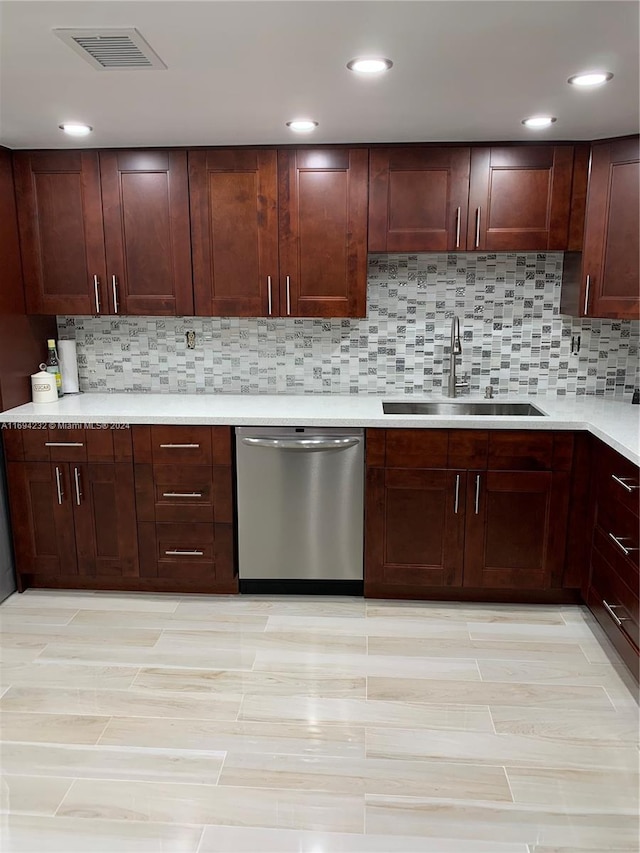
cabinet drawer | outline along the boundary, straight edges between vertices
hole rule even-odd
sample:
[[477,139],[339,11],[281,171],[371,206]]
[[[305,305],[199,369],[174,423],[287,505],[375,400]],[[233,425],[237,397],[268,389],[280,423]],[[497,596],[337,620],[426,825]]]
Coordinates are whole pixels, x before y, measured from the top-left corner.
[[622,505],[637,519],[640,513],[640,473],[635,465],[618,454],[603,448],[598,450],[600,457],[596,478],[596,491],[598,502],[604,502],[615,501]]
[[616,501],[599,500],[596,507],[596,527],[601,529],[609,541],[610,548],[617,554],[618,558],[622,559],[634,567],[636,577],[638,577],[640,532],[638,528],[638,519],[624,507]]
[[23,429],[9,429],[4,432],[4,440],[7,459],[11,461],[46,462],[126,462],[131,460],[132,456],[131,430],[125,426],[113,428],[97,426],[93,428],[48,428],[47,424],[33,424]]
[[638,647],[640,643],[640,606],[637,592],[629,588],[599,552],[594,549],[592,556],[592,571],[589,598],[591,604],[592,592],[596,592],[610,618],[625,635]]
[[136,465],[135,469],[136,479],[136,500],[138,520],[153,522],[176,522],[231,523],[233,519],[232,488],[231,468],[222,467],[160,465]]
[[233,575],[233,537],[231,525],[195,524],[161,524],[139,523],[138,528],[140,555],[140,573],[142,577],[185,579],[221,580]]
[[35,424],[33,429],[22,430],[22,441],[25,461],[80,462],[87,461],[87,448],[86,431],[83,429],[63,428],[45,429],[35,428]]
[[151,427],[151,451],[154,464],[207,465],[212,465],[212,452],[211,429],[207,427]]

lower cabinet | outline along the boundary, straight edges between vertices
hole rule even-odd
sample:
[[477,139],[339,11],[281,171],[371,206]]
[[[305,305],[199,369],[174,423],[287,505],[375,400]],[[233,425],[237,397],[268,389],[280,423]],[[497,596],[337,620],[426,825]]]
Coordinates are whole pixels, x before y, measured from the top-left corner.
[[[442,597],[479,597],[516,598],[518,594],[552,600],[554,589],[560,596],[565,553],[572,443],[572,434],[501,432],[368,430],[368,439],[373,448],[367,473],[367,526],[364,593],[371,596]],[[426,468],[429,459],[434,459],[438,467]]]
[[84,579],[100,579],[106,581],[116,578],[136,577],[138,572],[137,537],[134,511],[133,466],[126,463],[86,463],[10,462],[7,467],[15,547],[21,586],[27,586],[36,581],[41,585],[76,585]]
[[590,545],[590,568],[586,597],[588,606],[636,678],[639,679],[640,633],[640,520],[640,472],[636,466],[594,438],[592,454],[594,476],[592,486],[592,516],[594,520]]
[[103,429],[48,429],[35,426],[31,429],[4,431],[9,498],[19,590],[32,586],[45,587],[231,593],[238,591],[234,562],[231,432],[229,427],[135,427],[130,430],[113,432]]

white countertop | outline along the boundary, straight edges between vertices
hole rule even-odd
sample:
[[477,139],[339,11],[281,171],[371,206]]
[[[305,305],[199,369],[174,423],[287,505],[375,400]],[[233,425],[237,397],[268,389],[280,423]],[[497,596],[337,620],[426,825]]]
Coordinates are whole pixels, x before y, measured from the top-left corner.
[[[0,414],[0,423],[105,424],[174,424],[252,426],[342,426],[414,428],[515,429],[540,430],[587,430],[634,463],[640,466],[640,407],[616,400],[585,396],[575,397],[503,395],[493,402],[530,402],[545,413],[546,417],[383,415],[382,400],[453,402],[440,395],[421,396],[327,395],[253,395],[113,394],[88,393],[66,396],[56,403],[24,405]],[[458,402],[479,401],[484,398],[463,396]]]

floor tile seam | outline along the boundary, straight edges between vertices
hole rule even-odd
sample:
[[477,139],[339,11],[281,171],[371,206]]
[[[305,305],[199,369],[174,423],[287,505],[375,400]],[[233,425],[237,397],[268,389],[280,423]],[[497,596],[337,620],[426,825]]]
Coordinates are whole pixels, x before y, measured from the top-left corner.
[[[604,691],[611,704],[616,712],[620,712],[621,710],[616,704],[614,699],[609,693],[607,687],[603,686]],[[636,701],[635,707],[640,711],[640,707]],[[635,699],[631,693],[629,695],[629,699]]]
[[220,787],[220,781],[222,774],[223,769],[230,751],[226,750],[225,749],[224,753],[217,776],[215,785]]
[[[15,710],[0,707],[0,712],[20,714],[31,713],[49,717],[79,716],[95,719],[105,718],[110,719],[130,719],[139,720],[143,719],[154,720],[172,720],[183,723],[218,723],[222,724],[240,721],[236,717],[231,716],[219,718],[208,718],[184,716],[180,717],[168,717],[164,714],[141,714],[129,713],[125,716],[120,713],[107,712],[99,713],[94,712],[90,713],[71,711],[42,710],[32,711]],[[0,732],[0,743],[5,742]]]
[[[179,669],[187,671],[207,671],[216,672],[220,671],[237,672],[251,672],[251,669],[241,668],[226,667],[220,670],[203,670],[202,665],[198,666],[194,666],[182,665],[178,663],[166,663],[151,661],[138,661],[134,662],[109,660],[105,658],[89,659],[63,658],[42,658],[38,657],[37,660],[41,660],[45,663],[68,665],[73,667],[85,665],[94,666],[108,666],[121,667],[127,669],[143,669],[147,668],[158,669]],[[257,673],[262,670],[256,670]]]
[[505,780],[508,787],[512,803],[515,803],[516,801],[510,779],[508,774],[506,765],[502,765],[502,769],[504,774]]
[[94,746],[98,746],[99,745],[101,740],[107,729],[113,719],[113,715],[107,718],[104,726],[94,745]]
[[533,815],[539,814],[551,816],[556,815],[561,818],[573,817],[610,816],[637,818],[637,810],[629,808],[611,812],[604,810],[585,808],[581,806],[574,806],[568,807],[543,805],[532,803],[513,802],[489,800],[477,800],[462,798],[445,798],[418,796],[376,794],[365,794],[365,806],[380,806],[384,807],[385,803],[375,802],[379,799],[389,801],[393,803],[406,803],[410,806],[416,803],[440,808],[448,806],[484,809],[494,809],[517,813],[522,812],[529,813]]
[[77,777],[73,777],[64,795],[58,804],[53,814],[54,819],[56,817],[59,811],[72,789],[76,781],[78,781]]
[[503,764],[506,773],[522,771],[535,773],[539,771],[554,773],[566,773],[584,775],[592,775],[605,773],[610,774],[616,774],[636,777],[640,786],[640,770],[622,769],[610,766],[588,767],[577,768],[573,767],[548,766],[532,764],[513,764],[508,761]]

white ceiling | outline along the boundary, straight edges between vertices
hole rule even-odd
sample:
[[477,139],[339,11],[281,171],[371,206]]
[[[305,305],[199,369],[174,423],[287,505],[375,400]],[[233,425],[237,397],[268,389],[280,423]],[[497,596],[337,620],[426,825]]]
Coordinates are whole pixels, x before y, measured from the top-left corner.
[[[282,144],[296,142],[365,142],[576,139],[592,139],[638,132],[639,120],[639,3],[603,1],[483,0],[343,2],[339,0],[248,1],[129,0],[75,0],[71,2],[14,0],[0,3],[0,143],[10,147],[76,147],[82,143],[64,136],[57,126],[63,121],[84,121],[96,129],[84,144],[93,146]],[[51,33],[54,27],[136,27],[169,68],[163,71],[97,71]],[[380,54],[392,58],[395,67],[381,78],[363,79],[346,70],[346,61],[361,54]],[[599,89],[579,92],[565,82],[572,73],[597,68],[613,71],[614,81]],[[535,132],[522,128],[521,118],[541,112],[556,115],[559,121],[548,130]],[[293,134],[284,123],[298,116],[312,117],[321,124],[312,135]]]

